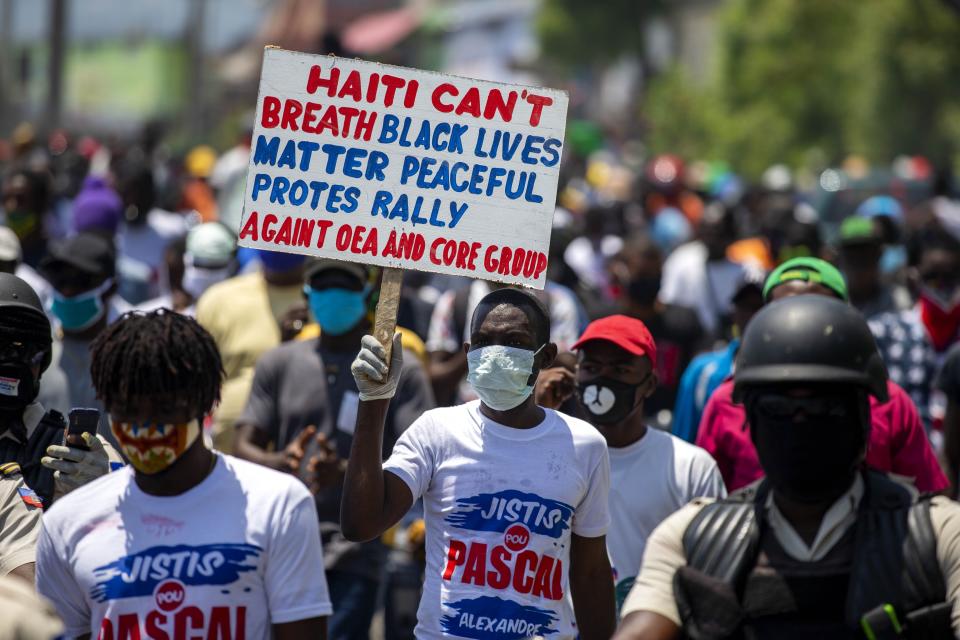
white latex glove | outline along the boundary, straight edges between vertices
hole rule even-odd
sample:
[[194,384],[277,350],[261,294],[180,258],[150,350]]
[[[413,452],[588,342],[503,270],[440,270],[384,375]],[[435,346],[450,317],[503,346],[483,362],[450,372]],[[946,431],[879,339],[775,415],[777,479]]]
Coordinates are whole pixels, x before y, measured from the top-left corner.
[[41,458],[41,464],[46,467],[55,470],[55,494],[59,496],[67,493],[97,478],[109,473],[110,468],[108,451],[105,447],[106,443],[101,437],[86,433],[80,435],[91,450],[87,451],[78,448],[64,445],[49,445],[46,451],[48,455]]
[[358,387],[360,400],[367,400],[388,399],[393,397],[397,389],[402,367],[402,350],[401,337],[398,333],[394,335],[391,357],[391,362],[388,367],[384,348],[377,339],[370,335],[363,336],[361,343],[361,350],[351,366],[351,371]]

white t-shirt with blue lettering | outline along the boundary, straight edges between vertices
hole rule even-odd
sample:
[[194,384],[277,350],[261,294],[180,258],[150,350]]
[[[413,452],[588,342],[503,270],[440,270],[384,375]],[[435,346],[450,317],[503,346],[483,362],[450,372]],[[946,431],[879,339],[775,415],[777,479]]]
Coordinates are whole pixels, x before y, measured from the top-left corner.
[[91,635],[102,640],[132,640],[136,638],[200,638],[224,640],[258,640],[271,638],[271,625],[331,614],[314,499],[304,485],[292,476],[218,453],[216,467],[199,485],[176,497],[158,497],[141,492],[129,467],[110,474],[76,490],[57,501],[45,515],[36,555],[37,590],[54,604],[64,623],[66,636]]
[[461,406],[429,410],[402,434],[384,468],[404,480],[416,498],[423,496],[426,527],[426,575],[416,631],[417,638],[459,637],[486,640],[510,640],[541,636],[557,640],[577,635],[568,587],[571,534],[592,538],[605,535],[610,519],[608,511],[609,465],[605,440],[590,424],[546,408],[544,421],[530,429],[515,429],[491,421],[479,412],[479,400]]

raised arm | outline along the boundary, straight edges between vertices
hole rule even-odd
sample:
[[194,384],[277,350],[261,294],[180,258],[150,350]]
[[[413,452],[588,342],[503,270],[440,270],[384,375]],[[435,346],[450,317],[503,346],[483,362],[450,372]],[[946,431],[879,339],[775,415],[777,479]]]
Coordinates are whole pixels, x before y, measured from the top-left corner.
[[341,507],[341,531],[348,540],[358,541],[370,540],[377,537],[402,518],[412,505],[413,496],[406,483],[397,476],[383,470],[382,458],[383,434],[390,399],[395,394],[402,368],[402,346],[398,333],[394,339],[391,363],[387,366],[385,350],[373,336],[363,336],[360,353],[351,368],[358,387],[360,399],[355,430],[344,483]]

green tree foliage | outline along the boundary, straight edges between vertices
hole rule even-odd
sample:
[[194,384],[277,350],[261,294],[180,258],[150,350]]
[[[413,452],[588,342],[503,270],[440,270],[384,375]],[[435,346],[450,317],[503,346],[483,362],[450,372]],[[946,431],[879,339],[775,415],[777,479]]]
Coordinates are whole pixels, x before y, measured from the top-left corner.
[[676,150],[690,157],[724,159],[744,174],[755,177],[771,164],[785,161],[797,167],[812,155],[837,163],[849,152],[862,153],[875,162],[888,162],[898,153],[924,154],[936,161],[955,156],[960,148],[960,15],[940,0],[871,0],[867,3],[830,0],[730,0],[720,14],[716,66],[706,87],[693,85],[682,72],[670,71],[651,81],[642,107],[653,151]]
[[671,153],[690,158],[709,157],[722,151],[716,134],[722,130],[723,124],[720,111],[716,107],[717,98],[711,88],[699,86],[690,81],[683,67],[675,66],[658,77],[657,81],[650,86],[646,96],[643,112],[647,147],[651,154]]
[[643,44],[643,26],[650,17],[662,12],[668,0],[545,0],[539,16],[539,28],[545,59],[577,66],[608,61],[624,53],[641,53]]
[[868,10],[861,11],[859,35],[855,53],[859,80],[851,86],[851,105],[846,124],[852,146],[874,161],[885,161],[900,153],[925,155],[937,162],[951,159],[960,149],[960,14],[941,0],[871,0]]
[[847,95],[839,88],[849,84],[850,66],[846,52],[859,3],[830,0],[733,0],[721,17],[716,89],[728,123],[721,136],[726,158],[750,175],[757,175],[773,162],[785,160],[794,164],[816,148],[832,158],[839,156],[844,148],[843,120],[847,107]]

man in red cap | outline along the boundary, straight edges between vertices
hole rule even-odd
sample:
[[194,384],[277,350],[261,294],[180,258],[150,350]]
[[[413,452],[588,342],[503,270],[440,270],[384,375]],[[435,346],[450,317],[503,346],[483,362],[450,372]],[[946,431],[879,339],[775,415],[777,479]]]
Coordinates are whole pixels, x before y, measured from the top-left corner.
[[[640,566],[647,537],[662,520],[697,496],[724,497],[726,493],[717,465],[705,451],[665,432],[650,428],[644,423],[643,405],[658,386],[658,378],[652,363],[656,361],[656,345],[648,329],[640,320],[622,315],[613,315],[592,322],[572,348],[579,353],[575,382],[582,416],[603,435],[607,443],[610,462],[609,508],[611,521],[607,536],[607,545],[616,582],[618,608],[631,587]],[[574,392],[573,385],[561,383],[563,376],[540,375],[536,400],[543,406],[558,406]]]

